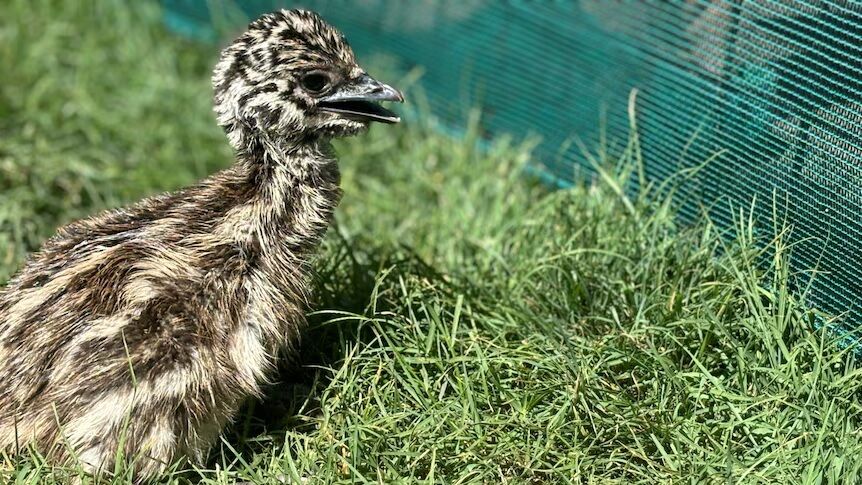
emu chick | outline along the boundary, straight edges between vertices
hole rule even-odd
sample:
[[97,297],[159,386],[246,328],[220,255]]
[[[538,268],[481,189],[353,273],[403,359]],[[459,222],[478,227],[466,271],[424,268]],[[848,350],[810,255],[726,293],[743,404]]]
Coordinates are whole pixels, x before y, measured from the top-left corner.
[[338,167],[327,142],[332,138],[358,134],[372,121],[395,123],[399,118],[379,105],[378,101],[403,101],[399,92],[365,74],[341,35],[313,12],[280,10],[250,23],[248,30],[224,50],[213,74],[215,112],[236,153],[235,165],[191,187],[70,224],[42,246],[0,294],[0,448],[10,452],[32,446],[56,461],[80,460],[92,473],[111,468],[119,447],[133,461],[139,480],[154,476],[180,458],[201,464],[217,436],[247,396],[259,396],[280,351],[292,348],[302,327],[309,283],[309,261],[329,223],[340,196]]

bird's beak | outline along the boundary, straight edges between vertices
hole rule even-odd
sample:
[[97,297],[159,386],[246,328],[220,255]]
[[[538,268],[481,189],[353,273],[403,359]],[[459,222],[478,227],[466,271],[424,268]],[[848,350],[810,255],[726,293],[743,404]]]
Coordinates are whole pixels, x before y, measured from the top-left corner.
[[380,82],[365,74],[364,74],[358,78],[343,84],[332,93],[321,100],[318,105],[320,110],[339,114],[345,117],[361,120],[374,121],[392,124],[400,122],[400,117],[393,112],[382,107],[377,103],[384,101],[404,102],[403,95],[396,89],[386,84]]

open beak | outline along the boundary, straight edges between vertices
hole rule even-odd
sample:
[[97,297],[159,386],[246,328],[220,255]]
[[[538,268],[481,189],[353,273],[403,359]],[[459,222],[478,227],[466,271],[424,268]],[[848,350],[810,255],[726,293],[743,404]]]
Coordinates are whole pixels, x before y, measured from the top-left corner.
[[382,107],[378,103],[384,101],[404,102],[403,95],[393,87],[378,81],[365,74],[358,78],[342,85],[334,92],[322,99],[317,105],[320,110],[339,114],[348,118],[367,121],[374,121],[391,124],[400,122],[400,117],[393,112]]

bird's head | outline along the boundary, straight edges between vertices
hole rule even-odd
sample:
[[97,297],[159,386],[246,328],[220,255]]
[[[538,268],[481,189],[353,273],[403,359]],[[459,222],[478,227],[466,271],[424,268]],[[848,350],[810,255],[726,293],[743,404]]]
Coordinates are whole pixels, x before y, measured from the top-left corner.
[[272,140],[306,140],[310,138],[349,136],[362,131],[371,122],[396,123],[401,120],[396,114],[380,106],[381,101],[403,101],[402,94],[397,90],[370,77],[356,62],[353,52],[340,33],[315,13],[301,10],[284,10],[264,15],[250,24],[248,30],[224,50],[213,74],[215,109],[219,123],[225,130],[235,148],[242,149],[250,135],[263,135]]

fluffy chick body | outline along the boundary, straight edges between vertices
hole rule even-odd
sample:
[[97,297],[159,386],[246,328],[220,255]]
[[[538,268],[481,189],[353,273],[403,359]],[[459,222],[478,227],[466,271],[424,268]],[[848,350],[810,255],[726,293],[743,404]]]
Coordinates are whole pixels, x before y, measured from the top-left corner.
[[0,380],[5,386],[0,398],[0,446],[34,442],[51,446],[62,455],[73,450],[84,463],[101,468],[115,455],[122,437],[129,455],[143,454],[142,472],[155,471],[182,455],[199,461],[245,397],[257,395],[280,350],[294,342],[303,322],[303,306],[308,292],[309,257],[338,201],[338,172],[334,161],[321,153],[301,153],[302,163],[310,167],[305,176],[290,173],[282,166],[276,167],[266,183],[252,183],[260,174],[257,166],[237,166],[178,193],[145,200],[137,205],[72,224],[63,229],[39,251],[0,296],[3,330],[0,339]]
[[57,460],[77,459],[93,472],[110,468],[119,448],[134,459],[138,478],[152,477],[182,457],[201,464],[215,439],[246,397],[260,395],[281,351],[292,348],[302,328],[309,287],[310,261],[340,199],[338,164],[328,147],[328,138],[361,132],[366,122],[315,109],[322,93],[304,91],[299,73],[326,68],[333,90],[365,75],[340,35],[313,13],[285,10],[260,18],[224,52],[213,77],[216,113],[238,155],[235,165],[179,192],[148,198],[132,206],[69,224],[34,254],[0,294],[0,449],[12,451],[31,446]]

